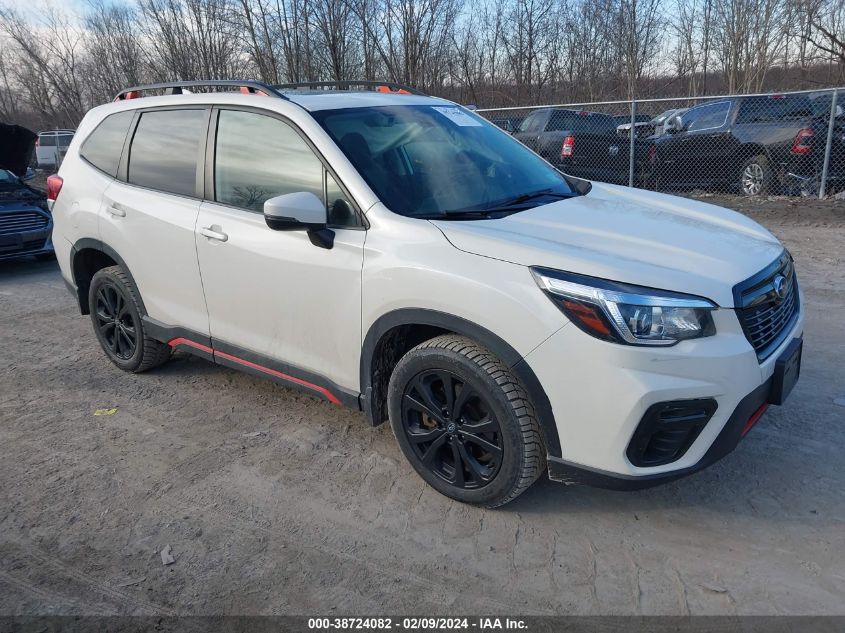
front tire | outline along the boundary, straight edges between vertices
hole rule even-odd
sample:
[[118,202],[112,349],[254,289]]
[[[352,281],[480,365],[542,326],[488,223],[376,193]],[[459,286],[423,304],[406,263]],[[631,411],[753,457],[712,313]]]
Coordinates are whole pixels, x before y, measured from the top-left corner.
[[486,349],[468,338],[450,334],[436,337],[415,347],[400,359],[392,374],[388,389],[388,411],[393,432],[403,453],[420,476],[441,494],[462,502],[492,507],[500,506],[514,499],[527,489],[545,470],[545,447],[533,407],[523,387],[507,366]]
[[169,346],[150,337],[145,331],[141,315],[140,302],[126,273],[120,266],[112,266],[97,271],[93,277],[89,289],[89,307],[95,334],[108,358],[118,367],[128,372],[139,373],[160,365],[169,359],[171,350]]

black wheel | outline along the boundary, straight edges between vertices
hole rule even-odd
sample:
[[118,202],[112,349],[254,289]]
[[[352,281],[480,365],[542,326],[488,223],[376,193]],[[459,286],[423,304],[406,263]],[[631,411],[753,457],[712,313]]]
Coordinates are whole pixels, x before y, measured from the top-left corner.
[[537,479],[545,468],[545,451],[541,433],[532,405],[523,387],[507,367],[489,351],[466,337],[454,335],[443,335],[422,343],[407,353],[398,363],[391,377],[388,392],[389,417],[394,434],[405,456],[421,477],[442,494],[460,501],[493,507],[502,505],[517,497]]
[[772,181],[772,171],[767,158],[763,155],[757,155],[746,160],[741,167],[739,182],[739,190],[741,194],[748,196],[764,195],[768,193],[771,187]]
[[95,333],[103,349],[110,360],[121,369],[137,373],[145,371],[166,362],[170,356],[171,348],[164,343],[155,340],[146,335],[141,317],[140,303],[126,274],[120,266],[113,266],[99,270],[93,277],[89,289],[89,301],[90,313]]

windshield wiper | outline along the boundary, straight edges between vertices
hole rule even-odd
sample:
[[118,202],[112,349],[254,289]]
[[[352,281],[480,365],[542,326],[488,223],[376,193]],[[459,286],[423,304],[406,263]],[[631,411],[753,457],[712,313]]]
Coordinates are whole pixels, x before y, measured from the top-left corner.
[[503,210],[496,210],[488,212],[485,208],[471,211],[447,211],[440,213],[433,214],[415,215],[411,217],[420,219],[437,220],[468,220],[491,219],[497,219],[508,215],[515,211]]
[[546,197],[560,199],[566,199],[579,196],[579,194],[572,192],[558,192],[550,188],[520,195],[496,205],[482,210],[488,212],[511,210],[523,206],[527,203],[537,199]]
[[422,219],[461,220],[498,219],[514,213],[532,208],[528,203],[535,199],[547,197],[561,199],[576,197],[582,194],[571,192],[556,192],[551,188],[520,195],[489,207],[460,209],[433,214],[416,215],[412,216]]

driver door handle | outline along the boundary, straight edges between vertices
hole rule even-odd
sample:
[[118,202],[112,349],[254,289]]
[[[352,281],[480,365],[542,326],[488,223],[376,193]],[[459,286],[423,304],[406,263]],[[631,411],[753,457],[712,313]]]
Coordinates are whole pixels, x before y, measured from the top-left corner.
[[228,239],[228,235],[220,231],[214,229],[214,227],[204,227],[200,229],[200,233],[204,236],[210,239],[216,240],[222,242],[226,242]]
[[126,217],[126,211],[119,207],[114,204],[111,204],[106,207],[106,211],[111,215],[117,217]]

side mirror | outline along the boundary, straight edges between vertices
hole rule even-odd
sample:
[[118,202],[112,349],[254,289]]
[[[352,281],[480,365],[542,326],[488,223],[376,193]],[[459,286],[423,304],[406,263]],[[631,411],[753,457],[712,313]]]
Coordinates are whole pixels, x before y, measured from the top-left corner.
[[308,192],[297,192],[273,197],[264,202],[263,211],[266,223],[272,230],[297,230],[319,228],[325,227],[327,223],[327,212],[323,203],[315,194]]
[[674,134],[682,131],[683,127],[682,119],[678,116],[674,116],[668,121],[665,126],[665,132],[669,134]]
[[306,230],[312,243],[317,246],[328,249],[333,247],[334,232],[327,228],[327,210],[322,201],[314,194],[310,192],[295,192],[274,197],[265,201],[263,207],[264,218],[269,228],[279,231]]

